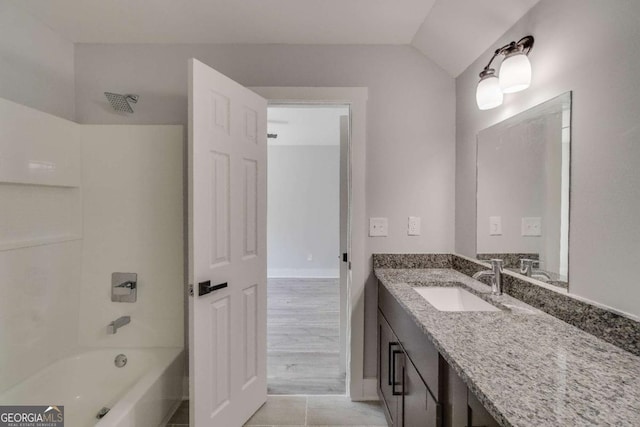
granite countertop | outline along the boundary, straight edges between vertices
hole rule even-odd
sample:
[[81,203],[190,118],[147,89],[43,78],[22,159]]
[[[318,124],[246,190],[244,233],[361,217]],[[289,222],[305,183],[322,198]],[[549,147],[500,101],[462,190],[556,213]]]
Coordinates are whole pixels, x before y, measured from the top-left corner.
[[[378,269],[374,270],[377,278],[410,315],[443,356],[499,423],[504,426],[590,426],[595,425],[640,426],[640,357],[634,355],[507,295],[493,296],[489,287],[453,269]],[[439,312],[411,288],[415,286],[452,285],[460,283],[504,310],[497,312]]]

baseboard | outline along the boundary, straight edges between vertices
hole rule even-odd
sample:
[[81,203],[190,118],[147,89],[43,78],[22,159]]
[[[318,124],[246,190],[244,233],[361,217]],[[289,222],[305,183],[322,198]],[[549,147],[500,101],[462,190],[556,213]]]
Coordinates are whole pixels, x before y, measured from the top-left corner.
[[328,278],[337,279],[340,275],[340,269],[268,269],[267,274],[267,278]]
[[377,392],[377,378],[364,378],[362,383],[363,387],[363,392],[362,401],[378,401],[379,399]]

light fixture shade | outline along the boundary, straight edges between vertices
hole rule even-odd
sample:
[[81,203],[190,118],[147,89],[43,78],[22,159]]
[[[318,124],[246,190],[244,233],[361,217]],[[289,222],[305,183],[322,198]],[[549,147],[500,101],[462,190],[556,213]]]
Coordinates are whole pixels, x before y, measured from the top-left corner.
[[521,52],[517,52],[509,55],[504,59],[500,67],[499,78],[500,87],[503,93],[512,93],[524,90],[530,86],[532,73],[531,66],[528,56]]
[[483,76],[478,84],[476,94],[476,99],[479,110],[488,110],[500,106],[503,102],[503,93],[500,88],[498,77],[494,74]]

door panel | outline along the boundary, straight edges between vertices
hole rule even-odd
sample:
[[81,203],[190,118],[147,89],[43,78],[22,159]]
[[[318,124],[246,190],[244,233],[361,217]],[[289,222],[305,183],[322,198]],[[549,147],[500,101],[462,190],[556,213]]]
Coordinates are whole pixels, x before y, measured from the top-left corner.
[[405,356],[404,373],[403,404],[404,426],[411,427],[440,427],[440,412],[439,407],[426,386],[410,359]]
[[266,100],[196,60],[191,60],[189,90],[189,233],[190,284],[210,281],[212,286],[224,283],[228,285],[202,295],[196,291],[189,302],[190,398],[191,424],[199,426],[240,427],[266,400]]
[[243,352],[244,356],[244,381],[243,388],[246,388],[251,382],[255,380],[258,373],[258,294],[257,285],[253,285],[243,291],[243,330],[244,344],[245,348]]
[[230,395],[230,360],[229,343],[230,339],[229,335],[230,297],[224,297],[210,304],[211,338],[209,344],[212,353],[211,364],[212,377],[209,380],[216,377],[217,381],[209,381],[212,392],[212,411],[211,416],[222,410],[229,403]]
[[243,159],[244,173],[244,207],[243,211],[244,229],[244,237],[243,241],[244,245],[244,260],[257,255],[257,249],[258,235],[257,237],[258,226],[257,222],[258,218],[258,181],[258,165],[257,161],[250,159]]
[[210,260],[211,268],[217,267],[229,262],[230,234],[230,217],[229,213],[230,209],[230,158],[228,154],[210,151],[211,161],[211,183],[210,210],[211,214],[210,225]]
[[[393,351],[398,349],[397,340],[391,329],[380,312],[378,312],[378,391],[383,405],[392,424],[399,426],[398,421],[398,398],[393,393],[392,386],[394,382],[392,376],[394,373],[392,368],[394,356]],[[396,378],[398,378],[397,373],[398,368],[396,365]]]

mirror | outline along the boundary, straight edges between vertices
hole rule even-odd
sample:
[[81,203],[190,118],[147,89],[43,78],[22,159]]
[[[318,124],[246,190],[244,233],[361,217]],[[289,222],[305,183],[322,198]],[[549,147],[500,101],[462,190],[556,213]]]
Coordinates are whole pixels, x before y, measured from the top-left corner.
[[477,258],[483,260],[494,258],[503,258],[505,268],[543,282],[568,289],[570,154],[571,92],[567,92],[484,130],[477,134],[477,231],[476,248]]

